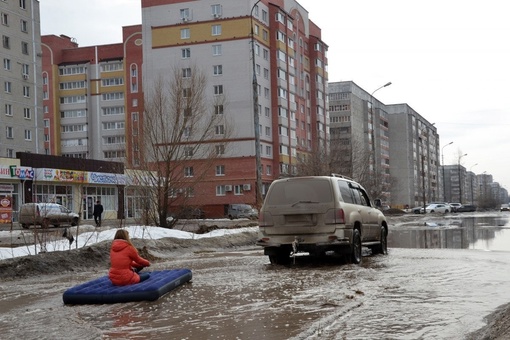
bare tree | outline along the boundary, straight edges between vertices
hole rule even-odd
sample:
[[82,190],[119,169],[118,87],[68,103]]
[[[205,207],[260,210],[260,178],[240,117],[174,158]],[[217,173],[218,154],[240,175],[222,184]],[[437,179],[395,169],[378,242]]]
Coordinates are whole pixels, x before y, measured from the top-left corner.
[[165,227],[173,226],[173,222],[166,222],[171,207],[186,207],[192,202],[196,185],[205,178],[207,171],[225,151],[230,130],[229,124],[224,116],[225,97],[221,88],[215,88],[215,93],[207,93],[207,76],[196,67],[184,69],[174,69],[168,80],[160,77],[150,86],[145,88],[144,111],[141,121],[142,129],[141,143],[138,147],[142,156],[139,161],[141,171],[131,172],[133,178],[131,182],[136,182],[138,194],[142,196],[144,222]]

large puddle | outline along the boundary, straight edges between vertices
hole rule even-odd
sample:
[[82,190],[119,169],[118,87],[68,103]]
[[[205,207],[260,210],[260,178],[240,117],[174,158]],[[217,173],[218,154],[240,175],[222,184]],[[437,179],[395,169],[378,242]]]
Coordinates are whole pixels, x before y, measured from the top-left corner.
[[510,251],[510,216],[506,214],[502,214],[497,216],[472,216],[452,215],[441,218],[434,216],[422,223],[422,225],[412,224],[406,224],[390,229],[388,237],[388,246],[395,248],[434,248],[467,249],[498,251]]

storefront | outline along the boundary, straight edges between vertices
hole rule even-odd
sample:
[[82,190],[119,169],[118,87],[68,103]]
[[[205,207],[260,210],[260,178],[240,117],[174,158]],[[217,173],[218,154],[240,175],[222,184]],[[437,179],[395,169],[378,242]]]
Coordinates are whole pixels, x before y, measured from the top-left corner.
[[8,198],[10,205],[9,210],[13,210],[6,220],[2,218],[3,223],[9,223],[7,219],[11,219],[15,222],[17,219],[17,212],[23,200],[22,194],[23,192],[22,187],[27,180],[31,181],[34,175],[32,168],[28,167],[19,167],[19,160],[7,158],[0,158],[0,200]]

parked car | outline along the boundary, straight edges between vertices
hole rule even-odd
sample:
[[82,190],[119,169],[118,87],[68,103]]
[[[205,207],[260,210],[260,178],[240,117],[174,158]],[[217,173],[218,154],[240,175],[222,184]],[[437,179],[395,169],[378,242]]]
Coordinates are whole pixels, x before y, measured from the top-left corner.
[[51,225],[58,227],[61,225],[70,225],[74,226],[78,224],[79,220],[79,215],[59,204],[53,203],[27,203],[20,206],[19,217],[19,222],[22,228],[27,228],[31,225],[40,225],[43,227],[48,227]]
[[500,211],[510,211],[510,206],[507,204],[502,204],[500,208]]
[[229,204],[228,207],[227,214],[228,218],[233,219],[241,218],[258,219],[258,211],[250,205],[246,204]]
[[452,213],[453,212],[457,212],[458,210],[462,205],[461,203],[448,203],[451,208]]
[[466,205],[462,205],[461,207],[457,209],[457,212],[474,212],[478,209],[477,208],[475,205],[467,204]]
[[259,215],[259,231],[257,245],[264,247],[264,254],[268,256],[271,264],[285,264],[290,262],[290,254],[305,252],[319,256],[324,255],[328,250],[349,255],[352,263],[360,263],[362,259],[362,245],[371,248],[373,253],[387,254],[387,243],[388,225],[384,214],[373,205],[365,189],[358,183],[339,175],[319,176],[298,177],[274,180],[269,188]]
[[411,209],[414,214],[420,214],[424,213],[424,210],[423,206],[419,206],[415,207]]
[[429,204],[425,209],[427,214],[428,213],[447,213],[451,211],[451,207],[447,204]]

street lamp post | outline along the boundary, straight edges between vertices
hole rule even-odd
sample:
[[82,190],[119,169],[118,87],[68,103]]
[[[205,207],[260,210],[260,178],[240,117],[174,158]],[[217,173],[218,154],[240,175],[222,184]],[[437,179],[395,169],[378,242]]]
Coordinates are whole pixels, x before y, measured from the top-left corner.
[[256,173],[256,189],[255,187],[256,195],[256,207],[260,208],[262,201],[262,178],[261,165],[260,142],[259,118],[258,105],[258,85],[256,73],[255,50],[255,43],[253,23],[253,12],[257,5],[261,0],[257,0],[251,9],[250,16],[251,31],[250,29],[251,39],[251,52],[253,72],[252,84],[253,96],[253,107],[254,123],[255,145]]
[[373,105],[373,100],[375,92],[385,87],[389,87],[392,83],[391,82],[387,82],[387,83],[379,87],[373,91],[370,95],[370,115],[372,126],[371,132],[372,146],[372,161],[374,180],[374,190],[371,191],[373,192],[378,191],[377,185],[378,181],[378,176],[376,162],[376,157],[375,134],[375,115]]
[[462,203],[462,185],[461,176],[460,165],[460,161],[462,157],[467,156],[467,153],[460,156],[459,155],[458,162],[458,168],[459,186],[459,203],[463,204]]
[[453,142],[453,141],[445,145],[441,148],[441,155],[442,171],[442,175],[443,193],[443,199],[446,203],[446,194],[445,177],[445,172],[444,165],[445,167],[444,160],[444,154],[443,152],[444,148],[454,143]]

